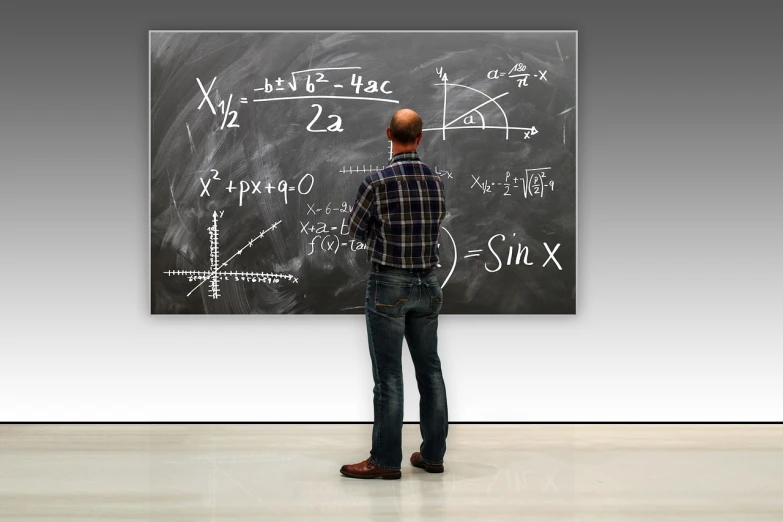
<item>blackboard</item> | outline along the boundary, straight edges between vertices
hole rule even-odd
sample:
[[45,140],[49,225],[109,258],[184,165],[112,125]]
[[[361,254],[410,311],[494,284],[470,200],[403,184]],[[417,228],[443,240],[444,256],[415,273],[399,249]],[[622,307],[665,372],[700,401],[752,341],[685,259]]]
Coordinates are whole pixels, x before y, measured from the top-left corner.
[[362,313],[369,266],[363,246],[346,235],[349,212],[363,177],[389,163],[391,146],[384,133],[395,110],[409,107],[421,114],[425,129],[418,155],[444,180],[448,210],[440,235],[438,275],[444,290],[443,314],[575,314],[576,292],[576,32],[154,32],[150,32],[150,114],[151,310],[153,314]]

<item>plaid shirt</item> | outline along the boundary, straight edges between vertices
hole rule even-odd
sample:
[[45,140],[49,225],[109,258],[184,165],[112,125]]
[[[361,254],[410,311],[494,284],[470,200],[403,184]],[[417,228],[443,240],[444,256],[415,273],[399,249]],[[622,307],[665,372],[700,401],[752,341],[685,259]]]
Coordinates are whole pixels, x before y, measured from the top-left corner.
[[438,265],[438,239],[440,226],[446,214],[443,182],[419,158],[416,152],[396,153],[386,168],[368,175],[360,186],[350,219],[349,234],[356,240],[367,244],[367,259],[378,264],[410,269],[428,269]]

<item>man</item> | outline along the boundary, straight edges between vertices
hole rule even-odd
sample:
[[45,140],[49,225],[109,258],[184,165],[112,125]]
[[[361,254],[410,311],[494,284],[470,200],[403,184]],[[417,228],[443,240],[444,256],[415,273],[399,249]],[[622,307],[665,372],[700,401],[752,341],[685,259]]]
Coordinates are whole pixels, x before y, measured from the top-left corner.
[[438,239],[440,226],[446,214],[443,182],[419,158],[416,151],[422,137],[422,120],[413,110],[403,109],[396,112],[386,133],[392,144],[393,158],[385,169],[368,175],[360,186],[351,216],[349,233],[354,239],[367,244],[367,258],[373,264],[366,291],[365,311],[374,384],[374,420],[370,458],[357,464],[341,466],[341,473],[346,477],[396,479],[401,478],[403,405],[402,340],[406,339],[413,360],[420,397],[420,429],[423,441],[418,452],[413,453],[410,459],[412,465],[433,473],[442,473],[448,427],[446,391],[437,350],[438,315],[443,304],[443,294],[433,269],[438,263]]

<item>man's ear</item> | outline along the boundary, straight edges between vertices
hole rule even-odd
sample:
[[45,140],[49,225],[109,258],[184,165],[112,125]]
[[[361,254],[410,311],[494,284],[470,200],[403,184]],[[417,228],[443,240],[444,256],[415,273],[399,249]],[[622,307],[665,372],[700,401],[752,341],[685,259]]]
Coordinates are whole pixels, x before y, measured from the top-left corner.
[[416,138],[416,144],[417,148],[420,142],[423,137],[423,133],[420,133]]
[[392,140],[391,130],[390,127],[387,127],[386,134],[388,139],[391,140]]

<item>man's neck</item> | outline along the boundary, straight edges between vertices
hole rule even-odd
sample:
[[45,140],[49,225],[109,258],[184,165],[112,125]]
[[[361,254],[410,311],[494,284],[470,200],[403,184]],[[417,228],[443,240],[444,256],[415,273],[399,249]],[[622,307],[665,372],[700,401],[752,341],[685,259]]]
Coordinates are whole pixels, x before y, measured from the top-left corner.
[[404,152],[416,152],[417,147],[415,144],[412,148],[410,145],[401,145],[397,143],[392,142],[392,155],[397,154],[401,154]]
[[395,155],[402,153],[416,153],[417,149],[418,148],[407,148],[403,147],[399,148],[394,146],[392,148],[392,154]]

